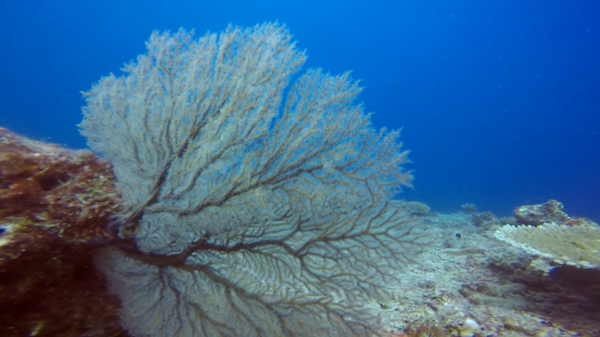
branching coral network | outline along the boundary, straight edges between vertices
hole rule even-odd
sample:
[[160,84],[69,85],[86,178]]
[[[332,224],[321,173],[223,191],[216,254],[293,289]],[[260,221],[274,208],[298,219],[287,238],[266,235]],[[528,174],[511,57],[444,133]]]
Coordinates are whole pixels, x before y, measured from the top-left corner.
[[121,323],[134,336],[363,336],[384,334],[370,305],[390,294],[400,269],[426,240],[425,234],[397,202],[389,200],[401,187],[411,185],[412,175],[403,168],[408,156],[398,141],[399,131],[375,130],[360,105],[353,102],[361,89],[348,73],[334,76],[317,69],[309,70],[294,83],[284,101],[283,96],[291,76],[298,72],[305,60],[305,53],[296,49],[286,28],[269,23],[246,29],[229,26],[224,32],[194,39],[192,32],[154,33],[147,43],[148,52],[124,67],[125,76],[111,75],[100,80],[85,96],[87,100],[81,130],[91,149],[112,163],[124,206],[118,217],[120,240],[95,254],[97,266],[108,276],[111,290],[122,299]]

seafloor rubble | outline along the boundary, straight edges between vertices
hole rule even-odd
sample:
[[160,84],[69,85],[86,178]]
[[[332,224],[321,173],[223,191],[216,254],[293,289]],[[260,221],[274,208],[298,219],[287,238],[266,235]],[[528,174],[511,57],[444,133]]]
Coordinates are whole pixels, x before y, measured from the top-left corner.
[[[109,243],[114,236],[106,227],[121,202],[113,186],[111,166],[85,151],[71,151],[57,146],[32,141],[0,128],[0,336],[128,336],[120,327],[115,313],[120,301],[106,293],[103,276],[93,268],[91,255],[96,247]],[[586,269],[539,260],[534,256],[497,239],[494,234],[504,224],[519,225],[535,223],[541,228],[548,221],[558,222],[562,226],[598,226],[587,220],[569,218],[562,210],[562,205],[553,201],[542,205],[524,206],[515,210],[516,217],[498,219],[490,212],[478,212],[473,204],[465,204],[461,213],[447,215],[432,213],[427,205],[416,202],[405,203],[407,210],[429,227],[432,236],[431,245],[400,273],[402,280],[395,297],[384,303],[373,303],[373,309],[378,311],[390,336],[600,336],[600,271],[594,268]]]
[[[504,224],[523,225],[515,217],[498,219],[489,212],[477,212],[471,204],[462,212],[451,214],[430,213],[421,219],[431,227],[435,239],[430,247],[402,272],[402,282],[398,287],[398,295],[386,303],[381,303],[382,316],[390,331],[399,336],[512,336],[600,336],[600,271],[596,268],[587,269],[557,264],[550,259],[543,259],[496,239],[495,232]],[[530,211],[540,216],[539,210],[546,210],[547,221],[554,221],[560,217],[562,224],[592,225],[599,226],[587,219],[568,217],[556,201],[540,205],[518,207],[521,216]],[[415,333],[420,327],[422,334],[406,334],[407,329]],[[594,247],[585,247],[591,250],[600,254]],[[573,244],[565,239],[563,244]]]

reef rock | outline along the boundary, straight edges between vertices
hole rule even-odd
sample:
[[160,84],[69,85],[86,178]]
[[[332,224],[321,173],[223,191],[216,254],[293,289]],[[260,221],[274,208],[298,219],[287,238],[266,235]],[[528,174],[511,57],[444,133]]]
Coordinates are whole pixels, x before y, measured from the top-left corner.
[[106,225],[121,203],[113,185],[114,178],[109,164],[98,159],[88,151],[73,151],[54,145],[33,141],[0,128],[0,336],[127,336],[120,326],[114,310],[120,306],[119,300],[106,293],[103,275],[94,269],[91,256],[93,249],[111,241],[115,235],[106,230]]
[[589,224],[593,223],[592,221],[584,218],[570,218],[563,210],[563,204],[555,200],[550,200],[543,204],[521,206],[516,208],[513,212],[514,217],[515,217],[520,225],[540,226],[546,223],[555,223],[561,225],[570,225],[568,226],[576,225]]

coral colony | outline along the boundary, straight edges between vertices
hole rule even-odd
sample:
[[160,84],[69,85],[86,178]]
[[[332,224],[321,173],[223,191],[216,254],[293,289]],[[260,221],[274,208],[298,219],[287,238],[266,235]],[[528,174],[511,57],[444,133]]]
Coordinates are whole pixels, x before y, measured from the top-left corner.
[[368,307],[390,294],[399,269],[423,242],[423,232],[398,203],[390,200],[402,185],[409,186],[413,176],[402,168],[408,152],[401,152],[397,131],[375,130],[360,105],[353,102],[361,90],[347,73],[335,77],[315,68],[299,77],[284,100],[282,96],[289,81],[305,62],[305,53],[296,49],[287,30],[274,23],[244,29],[230,27],[221,34],[209,34],[195,41],[188,32],[153,34],[147,44],[148,53],[125,67],[125,77],[106,76],[87,93],[81,130],[91,149],[112,163],[124,207],[118,215],[119,240],[96,254],[97,266],[107,275],[111,290],[122,300],[121,324],[134,336],[365,336],[382,333],[376,313]]

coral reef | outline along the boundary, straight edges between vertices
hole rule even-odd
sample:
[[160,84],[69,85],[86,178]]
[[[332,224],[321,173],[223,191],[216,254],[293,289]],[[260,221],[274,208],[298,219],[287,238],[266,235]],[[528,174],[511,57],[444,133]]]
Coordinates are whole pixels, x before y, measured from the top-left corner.
[[501,225],[505,225],[507,224],[515,226],[519,225],[519,223],[517,219],[512,216],[508,216],[510,217],[501,217],[499,220],[499,221]]
[[424,203],[415,201],[411,201],[409,202],[403,202],[402,206],[406,209],[406,211],[412,215],[417,216],[424,216],[429,215],[430,211],[430,207]]
[[[421,255],[415,257],[415,262],[402,270],[402,280],[397,293],[381,305],[381,317],[389,332],[396,336],[524,337],[533,336],[558,337],[573,336],[598,336],[600,332],[598,317],[600,310],[600,278],[596,269],[583,269],[567,266],[554,269],[550,274],[546,275],[530,265],[534,257],[516,248],[494,238],[495,227],[475,226],[471,215],[464,213],[453,214],[439,214],[422,218],[434,237],[431,246]],[[462,233],[461,238],[456,237],[455,233]]]
[[[91,267],[90,251],[99,245],[112,244],[113,236],[104,226],[113,212],[119,212],[119,200],[112,186],[112,175],[108,164],[96,159],[87,152],[66,150],[56,146],[31,141],[0,129],[0,210],[2,225],[0,232],[0,336],[128,336],[119,325],[115,313],[120,301],[104,293],[103,277]],[[395,271],[400,281],[393,292],[384,294],[379,304],[370,308],[382,321],[383,329],[374,332],[383,336],[421,337],[462,336],[490,337],[565,336],[597,336],[600,330],[597,314],[600,310],[600,276],[597,269],[584,269],[568,266],[555,268],[547,276],[530,266],[533,257],[494,238],[493,228],[475,225],[473,215],[463,213],[448,215],[434,213],[421,219],[430,231],[430,247],[423,254],[410,256],[414,263]],[[136,275],[130,274],[131,282],[139,281]],[[217,298],[214,310],[222,310]]]
[[113,187],[114,178],[109,164],[99,160],[88,151],[72,151],[53,145],[32,141],[0,128],[0,336],[126,336],[119,324],[114,310],[119,306],[118,300],[105,292],[104,277],[92,267],[92,249],[113,240],[113,235],[105,228],[112,214],[118,210],[120,201]]
[[465,214],[471,217],[473,224],[478,227],[483,227],[487,229],[491,228],[500,224],[500,220],[497,219],[494,214],[488,211],[480,212],[477,209],[476,205],[470,203],[466,203],[461,205],[461,210],[460,212]]
[[593,221],[583,218],[571,218],[563,211],[564,207],[563,204],[555,200],[550,200],[543,204],[521,206],[516,208],[513,212],[514,217],[517,219],[518,223],[523,225],[538,226],[548,223],[555,223],[561,225],[574,225],[591,224]]
[[461,211],[467,214],[477,214],[478,212],[476,205],[471,203],[466,203],[461,205]]
[[[591,220],[583,218],[570,218],[563,210],[563,204],[555,200],[550,200],[544,204],[518,207],[513,212],[518,224],[509,223],[495,231],[496,238],[528,252],[560,265],[565,264],[585,268],[600,268],[600,227]],[[540,269],[552,269],[542,263],[537,263]]]
[[[71,151],[25,139],[0,128],[0,335],[5,336],[215,336],[457,336],[462,337],[595,336],[599,333],[600,292],[597,225],[586,219],[568,218],[557,201],[518,209],[515,220],[532,225],[499,229],[496,236],[545,255],[536,245],[542,241],[554,260],[595,269],[561,266],[544,275],[533,266],[531,256],[493,237],[500,221],[490,212],[479,213],[473,204],[464,204],[462,213],[450,215],[430,213],[427,205],[390,200],[400,187],[411,185],[412,175],[403,168],[407,160],[396,132],[374,130],[361,106],[353,102],[361,88],[346,74],[335,76],[311,69],[288,91],[287,82],[305,61],[304,53],[296,50],[288,32],[278,24],[265,24],[248,29],[231,27],[221,34],[209,34],[198,40],[182,30],[175,34],[152,34],[147,53],[125,67],[126,75],[105,77],[89,91],[82,129],[92,149],[111,161],[111,165],[84,151]],[[105,292],[104,275],[109,283],[113,297]]]
[[506,225],[496,231],[495,236],[499,239],[524,250],[532,254],[538,255],[559,264],[564,264],[587,268],[600,268],[600,227],[596,224],[572,225],[574,226],[561,225],[554,223],[546,223],[539,226],[518,226]]
[[478,227],[491,228],[491,227],[499,225],[499,221],[491,212],[487,211],[479,213],[471,214],[472,218],[473,224]]

